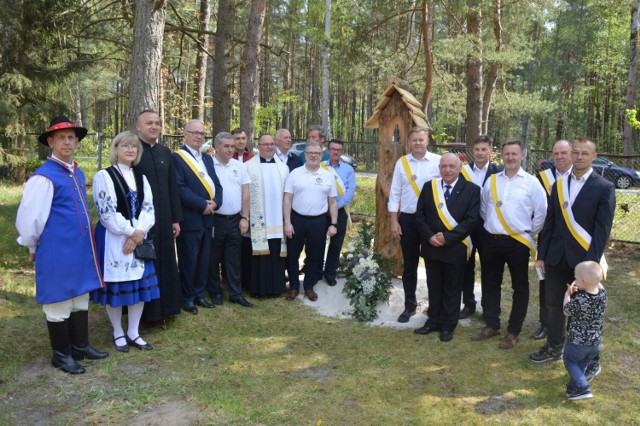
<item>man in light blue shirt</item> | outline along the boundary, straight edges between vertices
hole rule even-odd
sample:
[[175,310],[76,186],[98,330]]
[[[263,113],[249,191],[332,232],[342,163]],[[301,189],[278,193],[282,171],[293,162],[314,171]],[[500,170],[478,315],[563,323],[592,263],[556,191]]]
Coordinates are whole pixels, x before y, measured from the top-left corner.
[[333,286],[337,283],[336,278],[336,273],[339,263],[340,254],[347,228],[348,223],[350,222],[349,211],[349,206],[355,194],[356,186],[356,181],[354,169],[349,165],[341,161],[341,156],[344,150],[343,142],[339,141],[333,141],[329,143],[329,161],[324,162],[328,169],[333,170],[336,180],[336,186],[338,193],[337,199],[338,217],[336,234],[331,238],[325,262],[323,275],[328,285]]

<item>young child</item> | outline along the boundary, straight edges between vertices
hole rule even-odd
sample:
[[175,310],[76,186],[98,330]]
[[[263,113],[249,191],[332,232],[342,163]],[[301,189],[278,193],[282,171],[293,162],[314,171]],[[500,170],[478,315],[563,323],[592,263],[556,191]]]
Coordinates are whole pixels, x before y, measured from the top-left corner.
[[593,398],[585,373],[587,367],[599,354],[607,297],[605,289],[600,283],[602,276],[602,269],[598,263],[591,261],[585,261],[577,265],[575,269],[575,281],[569,285],[565,294],[563,303],[565,315],[569,316],[567,341],[565,345],[563,357],[564,364],[570,376],[566,395],[569,400],[579,400]]

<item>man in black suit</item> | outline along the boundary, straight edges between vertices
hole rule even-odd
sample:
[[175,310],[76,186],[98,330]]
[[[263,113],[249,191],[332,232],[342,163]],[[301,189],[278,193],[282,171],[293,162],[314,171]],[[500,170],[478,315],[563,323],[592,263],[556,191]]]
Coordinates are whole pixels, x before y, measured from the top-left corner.
[[290,171],[302,165],[302,162],[298,156],[288,151],[291,148],[292,140],[289,130],[283,128],[276,131],[275,136],[276,150],[276,154],[287,166]]
[[[537,176],[547,195],[548,206],[551,202],[550,198],[552,187],[556,180],[571,176],[572,166],[571,152],[572,148],[570,141],[565,140],[558,140],[554,145],[552,152],[554,166],[548,169],[542,170],[538,172]],[[539,279],[539,318],[540,326],[530,337],[536,340],[540,340],[546,338],[548,329],[547,318],[548,314],[545,301],[545,293],[546,283],[544,279]]]
[[428,319],[424,326],[413,331],[417,334],[427,334],[440,330],[440,340],[446,342],[452,339],[452,333],[457,324],[460,312],[461,290],[465,272],[464,266],[467,262],[472,250],[472,244],[469,236],[479,220],[480,196],[480,187],[459,177],[461,166],[460,158],[452,153],[447,153],[441,157],[439,167],[441,178],[434,179],[424,184],[417,204],[416,219],[422,247],[421,254],[424,258],[426,265],[429,306],[427,311]]
[[[474,161],[465,166],[460,170],[465,179],[478,185],[481,189],[490,176],[503,170],[503,168],[494,164],[490,161],[492,152],[493,139],[488,135],[480,135],[473,140],[473,157]],[[479,256],[482,256],[481,250],[482,246],[481,230],[483,229],[484,222],[480,216],[478,224],[470,235],[473,243],[473,250],[466,266],[464,280],[462,286],[462,302],[465,306],[460,312],[460,319],[464,319],[474,314],[476,310],[476,302],[474,293],[475,281],[475,256],[477,251]]]
[[208,271],[212,236],[212,229],[214,225],[214,211],[218,209],[222,203],[223,190],[215,173],[212,158],[208,155],[199,153],[205,138],[204,124],[199,120],[190,120],[185,127],[185,145],[179,150],[173,153],[173,160],[175,164],[176,174],[184,220],[180,224],[181,232],[176,242],[179,264],[179,272],[183,296],[183,309],[193,314],[198,314],[197,305],[207,308],[214,307],[204,297]]
[[[602,262],[604,250],[611,231],[615,207],[615,190],[613,184],[594,172],[591,165],[597,155],[595,143],[586,137],[580,137],[573,142],[571,154],[573,162],[573,170],[570,177],[558,180],[553,186],[544,227],[540,237],[536,268],[541,268],[546,277],[546,286],[545,299],[548,312],[548,324],[547,343],[538,351],[530,355],[531,361],[539,363],[561,359],[565,337],[565,317],[563,313],[563,296],[566,291],[566,285],[574,280],[574,269],[577,264],[584,261]],[[592,377],[599,372],[599,364],[593,367]]]

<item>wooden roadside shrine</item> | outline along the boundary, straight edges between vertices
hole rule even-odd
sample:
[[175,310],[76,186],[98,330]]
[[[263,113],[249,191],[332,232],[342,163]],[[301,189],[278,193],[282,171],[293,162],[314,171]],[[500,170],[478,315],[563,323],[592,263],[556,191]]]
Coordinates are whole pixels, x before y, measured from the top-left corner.
[[391,233],[391,224],[387,207],[394,168],[398,159],[410,151],[408,143],[408,135],[411,128],[417,126],[429,127],[421,104],[409,91],[408,84],[396,78],[392,78],[389,85],[375,107],[373,115],[369,118],[364,127],[369,128],[378,128],[378,170],[376,184],[376,218],[374,250],[392,261],[392,273],[397,276],[402,274],[402,255],[399,240],[394,239]]

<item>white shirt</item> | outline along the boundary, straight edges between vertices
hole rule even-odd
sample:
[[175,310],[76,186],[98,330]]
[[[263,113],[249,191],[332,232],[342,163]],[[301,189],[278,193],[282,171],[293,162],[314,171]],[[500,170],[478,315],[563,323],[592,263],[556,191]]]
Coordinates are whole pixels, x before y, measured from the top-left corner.
[[388,205],[388,212],[400,212],[412,214],[416,212],[418,198],[413,189],[410,180],[414,177],[418,187],[421,191],[424,184],[434,178],[440,177],[439,164],[441,156],[433,153],[427,152],[424,158],[420,160],[415,159],[411,153],[406,156],[413,176],[406,176],[401,158],[396,162],[393,174]]
[[280,149],[276,147],[276,154],[279,159],[286,164],[288,160],[288,152],[284,153],[279,150]]
[[[40,236],[42,234],[50,213],[54,192],[54,187],[52,182],[47,178],[41,175],[34,175],[29,178],[24,187],[22,199],[18,209],[16,221],[16,226],[19,236],[16,240],[18,244],[29,248],[30,253],[34,253]],[[52,154],[50,157],[68,168],[70,172],[74,172],[74,163],[70,164],[62,161]]]
[[578,180],[571,170],[569,190],[569,195],[570,201],[569,199],[570,206],[573,206],[576,198],[583,187],[586,181],[589,177],[593,171],[592,167]]
[[213,158],[214,166],[218,178],[223,189],[223,201],[221,206],[216,212],[217,214],[228,215],[233,215],[241,212],[242,206],[242,186],[251,182],[250,178],[245,164],[232,158],[225,165],[219,162],[217,158]]
[[190,153],[191,153],[198,163],[202,165],[205,171],[206,171],[206,168],[203,161],[201,152],[193,149],[187,145],[185,143],[184,147],[185,146]]
[[476,164],[474,162],[473,169],[473,173],[475,174],[476,178],[476,182],[480,182],[479,185],[482,186],[484,182],[485,177],[488,171],[488,167],[489,163],[488,161],[482,168],[478,168]]
[[[498,197],[502,203],[501,210],[508,224],[515,232],[520,233],[526,232],[532,235],[536,234],[543,228],[547,207],[547,201],[546,192],[535,177],[521,169],[511,178],[507,177],[504,171],[495,174]],[[488,233],[507,235],[508,233],[501,224],[496,212],[491,191],[491,178],[483,186],[480,214],[485,221],[484,228]]]
[[300,215],[309,216],[317,216],[328,212],[328,197],[337,197],[337,190],[333,173],[320,167],[316,172],[309,171],[306,166],[295,168],[289,175],[285,184],[284,193],[292,193],[292,209]]

